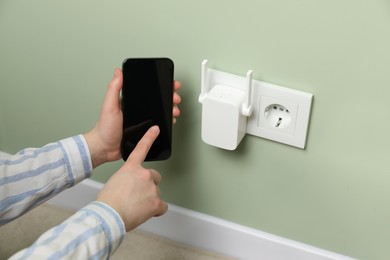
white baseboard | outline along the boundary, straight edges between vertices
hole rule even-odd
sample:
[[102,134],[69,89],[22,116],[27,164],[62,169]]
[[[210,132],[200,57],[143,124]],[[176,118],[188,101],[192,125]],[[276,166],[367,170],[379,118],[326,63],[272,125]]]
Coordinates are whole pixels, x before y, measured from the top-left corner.
[[[263,259],[284,260],[349,260],[353,258],[331,252],[298,242],[240,225],[207,215],[170,204],[168,212],[164,215],[160,217],[152,219],[139,227],[141,229],[194,247],[201,248],[240,259],[250,260],[254,259],[259,260]],[[78,209],[95,200],[97,193],[104,186],[101,183],[88,179],[74,187],[58,195],[48,202],[59,206],[71,209]]]

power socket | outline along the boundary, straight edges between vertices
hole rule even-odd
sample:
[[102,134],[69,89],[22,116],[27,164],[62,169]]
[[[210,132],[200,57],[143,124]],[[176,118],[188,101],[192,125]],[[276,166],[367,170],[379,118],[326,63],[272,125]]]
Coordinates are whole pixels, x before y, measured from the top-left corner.
[[252,80],[252,70],[248,71],[246,77],[236,75],[217,70],[207,68],[207,60],[203,60],[202,66],[201,93],[199,97],[199,102],[203,104],[202,111],[202,139],[207,143],[222,148],[230,150],[234,150],[246,133],[304,149],[306,145],[306,141],[313,97],[312,94],[279,86],[274,84]]
[[247,133],[253,135],[264,138],[283,143],[304,149],[306,144],[307,131],[309,122],[313,95],[308,93],[283,87],[268,83],[258,81],[254,81],[253,86],[252,100],[253,112],[247,123]]

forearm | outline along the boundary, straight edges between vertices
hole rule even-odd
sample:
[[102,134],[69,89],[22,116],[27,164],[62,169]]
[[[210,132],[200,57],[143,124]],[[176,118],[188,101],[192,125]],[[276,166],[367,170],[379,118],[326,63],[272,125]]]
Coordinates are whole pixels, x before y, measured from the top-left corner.
[[94,202],[80,210],[63,223],[46,232],[31,246],[19,252],[9,259],[24,259],[27,257],[30,259],[106,259],[115,252],[123,240],[125,233],[124,225],[120,217],[112,208],[105,204],[100,202]]
[[58,142],[49,144],[41,148],[31,148],[23,150],[14,155],[0,153],[0,225],[7,223],[54,196],[63,190],[73,185],[90,176],[92,169],[89,152],[84,137],[80,135],[74,137],[62,140]]

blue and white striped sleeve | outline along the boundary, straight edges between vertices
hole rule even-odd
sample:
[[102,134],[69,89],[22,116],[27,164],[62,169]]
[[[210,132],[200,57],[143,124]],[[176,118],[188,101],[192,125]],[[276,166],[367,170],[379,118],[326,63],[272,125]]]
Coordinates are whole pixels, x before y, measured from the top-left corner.
[[87,144],[83,136],[79,135],[49,144],[41,148],[31,148],[25,149],[14,155],[5,154],[0,152],[0,226],[9,222],[49,199],[64,190],[89,177],[92,171],[92,165],[91,158]]
[[124,224],[117,212],[107,205],[100,202],[93,202],[80,210],[60,225],[53,228],[42,235],[32,246],[21,251],[9,258],[13,260],[20,259],[51,259],[55,260],[60,259],[108,259],[120,245],[125,235],[125,229]]

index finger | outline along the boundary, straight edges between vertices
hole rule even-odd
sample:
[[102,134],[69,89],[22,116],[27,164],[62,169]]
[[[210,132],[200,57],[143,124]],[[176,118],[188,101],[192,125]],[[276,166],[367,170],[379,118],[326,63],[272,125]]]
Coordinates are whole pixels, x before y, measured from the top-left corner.
[[137,144],[136,146],[129,156],[127,160],[141,164],[143,163],[153,143],[156,139],[159,134],[160,131],[158,126],[156,125],[148,129],[148,130],[140,140]]

